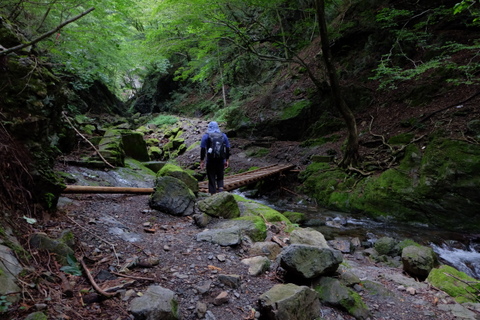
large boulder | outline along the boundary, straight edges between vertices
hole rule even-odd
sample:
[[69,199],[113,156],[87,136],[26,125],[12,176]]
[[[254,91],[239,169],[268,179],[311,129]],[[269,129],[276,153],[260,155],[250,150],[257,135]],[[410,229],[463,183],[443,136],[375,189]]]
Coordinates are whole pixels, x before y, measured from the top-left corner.
[[162,211],[162,212],[176,216],[187,216],[194,213],[195,196],[185,183],[175,178],[168,176],[157,178],[155,184],[155,191],[152,195],[149,202],[150,207],[156,210]]
[[229,219],[236,218],[240,216],[240,212],[239,207],[235,198],[231,193],[225,192],[221,192],[213,195],[197,202],[197,206],[200,211],[214,217],[219,217]]
[[123,140],[121,130],[115,129],[110,129],[106,131],[99,144],[98,149],[102,157],[109,163],[114,166],[118,166],[123,167],[125,164],[125,152],[123,146]]
[[412,245],[404,248],[401,255],[403,266],[404,271],[414,277],[425,279],[433,268],[437,266],[438,264],[437,256],[431,247],[419,246]]
[[260,313],[265,319],[278,320],[307,320],[320,318],[321,314],[321,306],[316,292],[306,286],[299,286],[290,283],[288,284],[278,284],[266,292],[262,294],[259,298]]
[[181,319],[181,314],[178,307],[178,301],[175,292],[157,285],[149,287],[143,296],[135,298],[131,301],[129,309],[135,320],[155,320],[159,319],[166,320],[174,320]]
[[330,248],[323,234],[313,229],[307,228],[297,228],[290,233],[290,242],[293,244],[302,244],[314,246],[321,248]]
[[315,289],[318,292],[320,300],[324,303],[345,310],[357,319],[367,319],[370,315],[369,309],[358,294],[351,289],[342,284],[339,280],[328,277],[322,277]]
[[167,163],[159,170],[157,174],[159,177],[162,176],[170,176],[178,179],[184,182],[194,193],[198,193],[199,188],[198,185],[198,180],[194,177],[188,172],[184,170],[180,167],[171,163]]
[[125,154],[127,156],[140,161],[149,161],[150,159],[145,141],[142,133],[130,131],[126,131],[122,133],[122,141]]
[[397,250],[395,250],[397,242],[392,238],[390,237],[382,237],[375,242],[374,247],[376,251],[377,251],[379,255],[395,255],[398,253]]
[[343,260],[343,256],[339,251],[328,248],[321,248],[313,246],[296,244],[285,247],[278,258],[280,262],[280,266],[293,276],[300,277],[304,279],[310,279],[325,275],[333,274]]

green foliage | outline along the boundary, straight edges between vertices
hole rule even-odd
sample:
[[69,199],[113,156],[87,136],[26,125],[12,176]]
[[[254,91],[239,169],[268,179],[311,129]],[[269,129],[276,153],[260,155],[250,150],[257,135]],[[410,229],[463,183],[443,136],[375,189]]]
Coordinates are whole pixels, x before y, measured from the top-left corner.
[[67,257],[67,261],[68,265],[66,266],[61,267],[60,270],[64,271],[66,273],[77,276],[81,276],[82,275],[82,271],[81,270],[78,262],[74,255],[70,254],[68,254]]
[[[418,14],[411,11],[392,8],[384,8],[377,14],[376,19],[380,26],[388,31],[392,37],[392,46],[388,53],[384,54],[371,79],[380,81],[380,89],[395,89],[400,82],[418,79],[434,70],[437,74],[449,76],[447,81],[456,85],[463,84],[475,84],[480,82],[480,78],[477,76],[480,65],[474,58],[478,55],[480,44],[477,42],[471,45],[454,42],[443,42],[429,32],[429,28],[440,21],[447,21],[452,19],[452,10],[441,6]],[[461,52],[472,57],[468,64],[459,64],[453,61],[452,55]],[[422,61],[415,57],[422,51],[423,55]]]
[[170,115],[159,115],[151,121],[148,123],[153,124],[159,127],[166,125],[173,125],[177,123],[178,119],[177,117]]
[[6,296],[0,296],[0,313],[3,313],[7,311],[9,306],[12,304],[12,303],[8,301]]

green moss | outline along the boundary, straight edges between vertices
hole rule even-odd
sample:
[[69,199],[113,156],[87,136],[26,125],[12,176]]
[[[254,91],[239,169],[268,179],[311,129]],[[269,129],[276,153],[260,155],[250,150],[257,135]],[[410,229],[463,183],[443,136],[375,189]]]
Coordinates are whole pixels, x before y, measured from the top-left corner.
[[389,144],[394,145],[398,145],[407,144],[411,141],[412,141],[415,136],[413,133],[402,133],[402,134],[395,136],[391,137],[388,141]]
[[296,102],[284,109],[282,114],[280,118],[283,120],[294,118],[301,114],[303,110],[307,109],[311,106],[311,102],[308,100],[301,100]]
[[249,157],[263,157],[269,154],[269,150],[268,148],[258,147],[254,147],[252,148],[251,148],[246,151],[246,155]]
[[414,240],[410,239],[405,239],[401,241],[397,244],[397,246],[401,253],[401,251],[406,247],[411,246],[413,246],[411,245],[420,247],[421,245],[415,242]]
[[242,220],[251,221],[254,223],[256,231],[254,234],[249,234],[252,239],[252,240],[258,242],[258,241],[262,241],[266,238],[267,232],[267,227],[264,220],[261,217],[257,216],[245,216],[237,218],[233,219],[235,220]]
[[305,220],[305,215],[304,213],[288,211],[284,211],[283,214],[290,222],[294,223],[298,223],[304,220]]
[[193,149],[198,146],[199,147],[201,142],[199,141],[196,142],[189,146],[186,150],[187,152]]
[[436,269],[433,269],[429,274],[426,281],[435,287],[447,293],[454,298],[458,303],[471,302],[478,302],[476,299],[478,293],[480,289],[480,281],[473,279],[463,272],[459,271],[452,267],[444,265]]

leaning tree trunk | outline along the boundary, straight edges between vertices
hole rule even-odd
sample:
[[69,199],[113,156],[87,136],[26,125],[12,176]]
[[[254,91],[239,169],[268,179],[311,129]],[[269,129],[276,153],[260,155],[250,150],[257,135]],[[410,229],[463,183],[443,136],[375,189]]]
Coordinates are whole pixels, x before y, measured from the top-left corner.
[[322,50],[328,75],[329,75],[330,84],[335,105],[341,114],[347,126],[348,132],[348,138],[346,147],[343,158],[340,164],[341,167],[346,167],[357,164],[360,158],[359,153],[359,148],[358,133],[355,118],[352,111],[345,102],[341,95],[339,82],[335,67],[332,62],[329,42],[325,17],[324,0],[315,0],[321,39]]

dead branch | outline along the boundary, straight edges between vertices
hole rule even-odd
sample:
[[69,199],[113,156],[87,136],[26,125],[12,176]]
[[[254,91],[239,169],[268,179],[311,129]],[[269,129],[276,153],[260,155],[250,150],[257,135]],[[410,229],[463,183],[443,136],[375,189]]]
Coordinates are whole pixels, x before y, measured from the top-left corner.
[[79,136],[80,135],[91,147],[92,147],[102,160],[105,163],[112,168],[116,168],[108,162],[100,153],[100,152],[85,136],[76,129],[70,120],[65,113],[66,112],[62,112],[62,115]]
[[110,293],[106,292],[99,287],[93,278],[88,268],[83,260],[83,255],[79,260],[90,282],[96,291],[100,293],[102,295],[106,297],[112,297],[118,294],[117,293],[117,292]]
[[31,41],[2,51],[0,51],[0,56],[4,56],[12,52],[14,52],[20,50],[24,48],[32,45],[40,41],[57,32],[65,26],[79,19],[94,10],[95,8],[91,7],[93,8],[91,8],[72,18],[62,23],[53,29],[43,34]]
[[349,165],[348,170],[353,171],[359,173],[363,176],[369,176],[373,174],[373,172],[365,172],[351,166],[350,167]]
[[132,276],[115,272],[110,272],[113,274],[118,276],[127,278],[137,280],[155,281],[157,280],[153,278],[140,277]]

